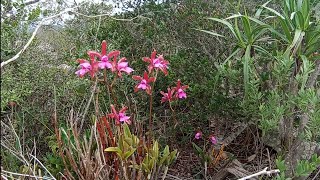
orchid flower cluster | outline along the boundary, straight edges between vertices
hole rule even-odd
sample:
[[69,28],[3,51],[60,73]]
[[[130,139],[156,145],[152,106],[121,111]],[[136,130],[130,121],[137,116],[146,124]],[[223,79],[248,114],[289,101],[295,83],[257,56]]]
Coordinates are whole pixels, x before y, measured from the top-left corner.
[[94,51],[87,51],[88,56],[89,54],[90,62],[84,59],[77,59],[80,64],[80,69],[74,73],[81,77],[83,77],[88,72],[93,79],[97,73],[98,73],[99,69],[110,69],[112,73],[113,72],[117,73],[118,77],[122,77],[122,72],[129,74],[134,71],[132,68],[128,67],[128,63],[125,57],[123,57],[118,61],[117,61],[119,54],[120,56],[120,51],[116,50],[112,51],[107,54],[107,45],[106,41],[103,41],[102,44],[101,53]]
[[[217,140],[214,135],[210,135],[209,137],[209,141],[210,141],[212,145],[216,145],[217,144]],[[197,140],[200,140],[202,137],[202,133],[199,129],[199,131],[197,131],[194,138]]]
[[[98,76],[99,70],[104,70],[104,74],[108,69],[118,77],[122,78],[122,74],[123,72],[129,75],[134,71],[129,65],[125,57],[118,59],[120,55],[120,50],[114,50],[108,53],[107,52],[107,42],[103,41],[101,45],[101,53],[94,51],[88,51],[87,54],[89,55],[90,61],[83,59],[78,59],[80,69],[74,73],[81,78],[85,76],[88,72],[92,79]],[[151,57],[146,57],[142,58],[143,61],[149,63],[146,70],[142,76],[133,75],[132,78],[139,82],[134,88],[134,93],[140,90],[145,91],[148,95],[152,96],[153,86],[156,80],[159,69],[166,77],[168,74],[168,68],[169,62],[164,59],[163,55],[157,56],[157,52],[155,50],[151,53]],[[161,104],[167,101],[170,103],[178,99],[183,99],[187,98],[186,89],[189,87],[186,85],[181,85],[181,81],[178,80],[175,87],[167,88],[167,92],[160,92],[163,96],[161,100]],[[116,120],[116,124],[118,125],[122,123],[131,124],[130,117],[125,114],[127,107],[122,107],[122,110],[117,111],[115,106],[111,104],[111,112],[108,117]]]
[[[212,134],[207,137],[209,138],[204,138],[203,135],[203,133],[199,130],[195,132],[194,139],[197,141],[201,141],[199,140],[203,139],[206,141],[196,142],[192,142],[193,147],[195,150],[203,166],[207,168],[207,167],[211,168],[218,164],[221,159],[225,159],[226,157],[224,151],[224,145],[222,142],[220,147],[220,145],[217,145],[217,138],[213,135]],[[207,146],[207,144],[211,144],[211,146]],[[200,144],[203,143],[203,144],[201,147]]]

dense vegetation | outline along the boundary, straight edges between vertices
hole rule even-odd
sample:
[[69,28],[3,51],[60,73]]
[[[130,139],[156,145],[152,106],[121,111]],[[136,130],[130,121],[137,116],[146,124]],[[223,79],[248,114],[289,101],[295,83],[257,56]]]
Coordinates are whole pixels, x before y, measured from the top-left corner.
[[[46,3],[1,1],[1,178],[44,177],[48,179],[154,179],[162,178],[173,179],[236,179],[261,171],[265,168],[276,169],[270,178],[279,179],[303,179],[320,177],[320,77],[320,3],[316,0],[259,1],[255,0],[239,1],[176,0],[159,2],[153,0],[143,1],[118,1],[124,11],[111,16],[112,7],[104,2],[96,3],[87,2],[78,4],[69,14],[71,18],[62,20],[56,17],[39,26],[41,19],[60,13],[67,7],[74,6],[62,1]],[[37,27],[41,27],[30,45],[16,60],[4,65],[7,60],[19,53]],[[128,62],[125,67],[119,66],[119,62]]]

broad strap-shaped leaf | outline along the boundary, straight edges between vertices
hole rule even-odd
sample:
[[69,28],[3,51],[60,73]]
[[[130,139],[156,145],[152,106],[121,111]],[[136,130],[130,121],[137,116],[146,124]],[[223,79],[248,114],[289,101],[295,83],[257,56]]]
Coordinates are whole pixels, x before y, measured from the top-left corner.
[[235,22],[234,29],[237,36],[238,43],[240,47],[244,48],[246,45],[243,40],[242,35],[238,26],[238,20],[239,19],[235,18]]
[[128,151],[125,153],[124,153],[123,157],[124,155],[123,159],[125,159],[125,160],[129,158],[136,150],[136,148],[131,149],[133,150]]
[[221,23],[227,26],[233,34],[236,38],[237,36],[231,23],[228,22],[228,21],[216,18],[207,18],[210,20],[216,21]]
[[247,39],[249,43],[252,43],[252,28],[250,24],[250,22],[248,18],[248,16],[242,16],[242,19],[241,17],[243,24],[244,30],[247,37]]
[[132,135],[128,126],[125,122],[123,125],[124,131],[125,136],[131,138]]
[[292,37],[290,27],[288,23],[286,23],[288,22],[284,20],[280,18],[279,17],[280,24],[285,34],[285,35],[289,42],[292,42]]
[[253,46],[255,49],[256,50],[262,53],[267,55],[272,58],[274,58],[274,56],[270,53],[268,53],[270,52],[260,46],[256,45],[253,45]]
[[296,27],[302,30],[306,30],[304,28],[304,19],[302,13],[299,11],[295,13],[294,18],[296,25]]
[[224,65],[233,57],[238,54],[241,49],[242,48],[236,47],[235,47],[233,51],[229,57],[227,57],[227,59],[221,64]]
[[296,29],[294,37],[292,42],[287,49],[284,54],[285,56],[289,56],[291,51],[293,48],[297,48],[301,43],[303,39],[305,33],[299,29]]
[[224,36],[219,34],[211,31],[204,30],[198,29],[194,29],[196,30],[204,32],[209,34],[212,35],[219,37],[226,37]]
[[307,16],[311,15],[310,14],[310,0],[303,0],[301,10],[301,12],[304,18],[307,19]]
[[260,9],[259,7],[255,14],[254,18],[259,19],[262,12],[264,8],[262,7],[265,6],[272,0],[267,1],[264,5],[263,3],[263,6],[260,6]]
[[249,64],[251,57],[250,58],[251,45],[248,45],[245,52],[243,66],[244,83],[245,91],[245,97],[247,97],[247,95],[249,88]]
[[277,31],[271,26],[255,18],[249,17],[248,17],[249,19],[260,25],[267,27],[268,29],[269,30],[273,33],[280,37],[282,39],[287,42],[289,42],[287,38],[282,34]]
[[122,153],[122,152],[119,147],[109,147],[107,148],[103,151],[109,152],[113,152]]
[[285,19],[280,13],[273,9],[266,6],[268,4],[266,3],[262,5],[262,7],[268,10],[273,13],[279,17],[283,19]]

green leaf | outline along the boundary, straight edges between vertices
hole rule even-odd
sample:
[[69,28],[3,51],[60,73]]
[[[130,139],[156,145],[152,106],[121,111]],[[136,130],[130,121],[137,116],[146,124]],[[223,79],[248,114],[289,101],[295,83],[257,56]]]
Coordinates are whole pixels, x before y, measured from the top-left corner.
[[216,21],[221,23],[227,26],[233,34],[236,38],[237,36],[231,23],[228,22],[228,21],[216,18],[207,18],[210,20]]
[[277,31],[271,26],[255,18],[249,17],[248,18],[252,21],[253,21],[258,24],[264,26],[273,33],[275,34],[284,40],[284,41],[288,42],[287,38],[282,34]]
[[276,15],[282,19],[285,19],[280,13],[273,9],[266,6],[266,4],[262,5],[262,7],[263,7]]
[[154,158],[158,159],[159,155],[159,145],[157,141],[155,141],[153,145],[153,150],[152,148],[153,152],[152,150],[153,153],[152,154]]
[[227,20],[236,18],[244,16],[239,13],[237,14],[235,14],[224,19],[226,19]]
[[304,30],[304,19],[302,13],[299,11],[295,13],[295,17],[294,18],[299,29]]
[[118,148],[120,147],[109,147],[107,148],[103,151],[109,152],[113,152],[122,153],[122,151]]
[[194,143],[192,142],[193,147],[195,148],[198,154],[204,154],[204,151],[198,146]]
[[307,16],[309,16],[310,10],[310,0],[303,0],[302,5],[301,12],[304,18],[307,19]]
[[163,151],[163,155],[169,155],[170,151],[169,153],[169,147],[170,146],[166,145]]
[[247,16],[242,16],[242,20],[245,33],[249,42],[250,44],[251,42],[252,34],[252,30],[249,20]]
[[252,46],[256,48],[254,49],[260,52],[269,56],[270,57],[274,58],[274,56],[270,53],[268,53],[270,52],[266,50],[260,46],[256,45],[254,45]]
[[124,139],[124,140],[129,146],[133,146],[133,142],[132,138],[127,137],[127,138]]
[[253,38],[252,39],[252,43],[253,43],[263,34],[268,30],[268,27],[263,25],[260,25],[258,26],[253,30],[251,34],[252,34]]
[[119,149],[122,151],[126,151],[124,149],[124,142],[123,135],[120,135],[119,138],[119,142],[118,140],[119,144],[118,142]]
[[249,88],[249,64],[251,57],[250,58],[251,45],[248,45],[246,49],[246,51],[244,57],[243,71],[244,75],[244,81],[245,93],[245,97],[247,97],[247,95]]
[[243,48],[244,46],[245,48],[245,44],[243,40],[242,35],[240,32],[240,30],[238,26],[238,21],[236,17],[235,21],[235,25],[234,26],[235,32],[237,36],[236,35],[238,42],[239,46]]
[[296,8],[295,4],[295,0],[288,0],[289,2],[289,8],[290,12],[295,12],[296,10],[295,6]]
[[310,24],[310,14],[308,14],[304,21],[304,25],[303,29],[306,30],[309,28]]
[[290,28],[288,24],[287,24],[285,20],[281,19],[278,20],[280,20],[280,24],[285,34],[287,39],[288,39],[288,42],[291,42],[292,40],[292,38]]
[[124,158],[125,160],[129,158],[136,150],[136,148],[133,148],[132,150],[125,153],[124,154]]
[[169,159],[169,155],[167,154],[163,154],[161,158],[160,159],[159,164],[161,165],[165,162],[168,157]]
[[231,54],[222,64],[223,66],[225,64],[234,56],[242,49],[240,48],[236,48]]
[[284,54],[285,56],[289,56],[290,55],[290,51],[295,47],[296,48],[300,45],[303,39],[303,37],[305,33],[300,30],[301,29],[296,29],[294,37],[292,42],[290,46],[289,46]]
[[149,169],[147,164],[145,163],[147,162],[143,162],[142,165],[142,166],[146,173],[147,171],[148,175],[150,173],[150,169]]
[[226,37],[224,36],[219,34],[211,31],[204,30],[198,29],[194,29],[196,30],[204,32],[209,34],[212,35],[219,37]]
[[312,45],[318,41],[319,41],[320,37],[320,28],[319,31],[315,31],[317,32],[312,33],[311,37],[308,38],[307,45],[308,46]]
[[276,159],[276,164],[277,168],[281,171],[279,172],[283,172],[287,170],[286,169],[285,161],[280,159]]
[[174,150],[174,151],[170,153],[170,155],[168,159],[168,164],[166,165],[169,165],[174,161],[172,160],[176,159],[177,155],[177,150]]
[[132,135],[128,126],[125,122],[123,126],[124,127],[124,131],[125,137],[130,137],[130,139]]
[[255,18],[259,19],[262,11],[263,11],[263,7],[264,6],[265,6],[272,0],[267,1],[264,5],[263,3],[263,6],[261,6],[260,7],[256,12],[254,18]]

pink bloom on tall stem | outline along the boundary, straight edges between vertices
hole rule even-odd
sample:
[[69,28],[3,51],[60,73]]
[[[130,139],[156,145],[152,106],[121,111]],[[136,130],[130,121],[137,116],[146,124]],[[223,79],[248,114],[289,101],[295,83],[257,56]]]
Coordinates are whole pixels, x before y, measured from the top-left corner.
[[202,137],[202,132],[201,131],[197,131],[197,133],[195,135],[195,139],[199,139],[198,140]]
[[119,125],[120,123],[124,123],[131,124],[130,117],[128,116],[126,116],[125,112],[127,109],[127,107],[123,107],[119,112],[117,112],[114,106],[115,105],[111,105],[111,107],[112,113],[108,114],[108,117],[112,118],[116,120],[116,124]]
[[95,74],[98,70],[98,62],[94,61],[91,61],[90,63],[86,60],[82,59],[78,59],[78,61],[80,64],[81,69],[75,72],[75,74],[76,74],[81,78],[87,73],[89,72],[90,76],[93,77],[94,77]]
[[171,102],[175,100],[176,99],[174,95],[175,89],[167,88],[167,93],[166,93],[162,91],[159,92],[163,95],[163,96],[161,100],[161,103],[163,103],[167,101]]
[[148,85],[156,80],[155,77],[149,77],[147,72],[145,70],[143,77],[139,76],[135,76],[135,74],[132,78],[135,80],[139,81],[141,82],[137,85],[135,87],[134,91],[136,92],[140,89],[144,90],[149,94],[151,94],[151,87],[152,86]]
[[155,49],[152,53],[150,58],[148,57],[144,57],[143,60],[144,61],[149,63],[148,68],[149,73],[154,69],[160,69],[166,76],[168,73],[167,69],[168,69],[169,62],[163,58],[163,55],[161,55],[156,58],[156,53]]
[[111,69],[112,67],[112,65],[110,61],[109,60],[113,57],[118,57],[120,55],[120,51],[116,50],[112,51],[111,52],[107,54],[107,42],[104,40],[101,45],[101,53],[99,53],[95,51],[88,51],[88,54],[92,60],[95,60],[95,57],[98,57],[100,60],[98,64],[98,65],[100,69],[104,69],[106,68]]
[[122,72],[127,72],[125,73],[129,74],[134,71],[132,68],[128,67],[128,63],[126,58],[125,57],[121,58],[117,63],[117,57],[115,56],[111,64],[112,65],[111,70],[113,72],[117,72],[117,75],[120,77],[122,77]]
[[209,138],[210,142],[214,145],[217,144],[217,139],[212,135],[211,134]]
[[182,99],[188,98],[187,97],[187,93],[186,95],[185,91],[188,87],[187,85],[181,86],[181,82],[182,81],[178,80],[175,89],[177,92],[176,94],[177,98]]

